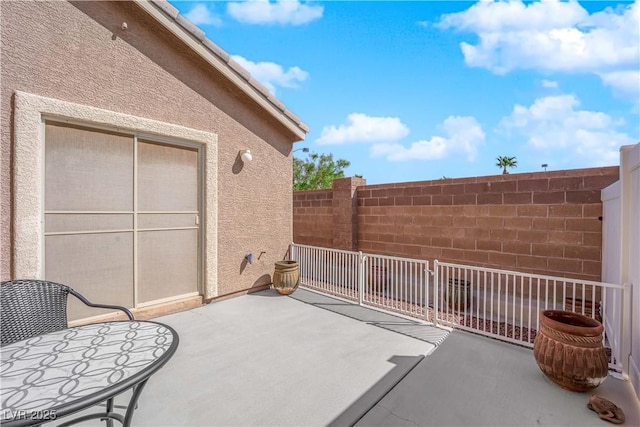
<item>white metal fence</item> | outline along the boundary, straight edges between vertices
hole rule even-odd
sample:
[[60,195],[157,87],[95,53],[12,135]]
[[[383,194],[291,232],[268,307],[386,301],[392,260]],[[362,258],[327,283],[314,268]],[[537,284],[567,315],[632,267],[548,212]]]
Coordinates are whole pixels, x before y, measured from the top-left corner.
[[302,245],[292,244],[290,249],[291,253],[291,259],[298,261],[301,282],[303,286],[352,301],[359,301],[358,285],[362,274],[360,268],[362,262],[360,253],[348,251]]
[[372,255],[356,252],[293,244],[291,248],[291,258],[299,262],[301,282],[302,286],[364,305],[421,319],[429,303],[429,296],[425,293],[428,289],[429,273],[428,261],[378,255]]
[[374,308],[407,316],[437,325],[459,328],[517,344],[531,347],[539,327],[539,314],[541,310],[553,309],[577,312],[599,320],[605,325],[606,345],[610,352],[610,368],[622,371],[627,336],[631,327],[629,318],[630,286],[461,265],[434,261],[433,270],[429,270],[429,261],[291,244],[291,258],[299,262],[301,286]]
[[446,263],[434,261],[434,287],[439,300],[438,322],[447,325],[479,333],[533,348],[534,337],[539,329],[539,313],[544,310],[564,310],[580,313],[604,323],[606,334],[606,346],[610,352],[610,367],[620,371],[624,357],[622,344],[631,324],[625,324],[625,311],[629,310],[627,303],[630,299],[630,286],[493,269]]
[[380,255],[362,254],[363,266],[363,278],[360,290],[360,303],[417,318],[423,318],[430,303],[429,288],[429,265],[428,261]]

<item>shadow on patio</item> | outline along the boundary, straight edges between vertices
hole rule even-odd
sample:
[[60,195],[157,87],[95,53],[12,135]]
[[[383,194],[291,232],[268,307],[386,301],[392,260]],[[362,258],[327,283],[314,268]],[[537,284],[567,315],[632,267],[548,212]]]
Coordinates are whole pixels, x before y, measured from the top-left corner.
[[[536,366],[531,350],[459,331],[449,334],[444,330],[346,303],[300,289],[290,297],[281,297],[271,290],[216,303],[157,319],[174,327],[180,335],[181,345],[172,360],[150,380],[134,417],[134,425],[164,426],[193,425],[293,426],[320,425],[567,425],[607,425],[585,406],[590,395],[565,391],[548,381]],[[594,392],[621,405],[627,416],[626,425],[640,425],[640,407],[629,384],[611,377]]]

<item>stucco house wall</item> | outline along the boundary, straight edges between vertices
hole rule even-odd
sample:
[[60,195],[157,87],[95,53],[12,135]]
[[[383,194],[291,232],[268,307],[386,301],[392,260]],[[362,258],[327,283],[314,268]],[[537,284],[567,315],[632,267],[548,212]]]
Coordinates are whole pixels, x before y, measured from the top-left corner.
[[[270,284],[274,262],[283,258],[292,239],[292,143],[302,139],[308,128],[216,46],[207,41],[205,47],[199,30],[183,20],[171,6],[164,2],[149,3],[170,23],[178,21],[191,30],[189,35],[201,50],[207,46],[229,65],[229,69],[256,89],[251,96],[232,82],[135,2],[41,2],[0,2],[1,38],[1,161],[0,279],[5,280],[16,278],[20,255],[15,248],[39,244],[35,242],[16,242],[16,224],[16,200],[20,206],[38,206],[38,195],[20,192],[20,171],[16,170],[16,154],[24,141],[16,141],[17,91],[42,102],[60,102],[71,110],[88,111],[93,120],[100,120],[101,115],[130,119],[124,127],[144,123],[152,134],[156,125],[170,134],[203,135],[197,142],[208,143],[206,160],[213,176],[207,176],[207,217],[217,224],[208,224],[209,233],[207,247],[207,270],[213,272],[203,279],[211,297],[219,297]],[[251,149],[254,161],[244,166],[239,158],[239,150]],[[248,252],[256,255],[252,266],[242,262]],[[41,274],[38,265],[26,269],[30,275]],[[280,111],[282,117],[277,117],[263,106]]]

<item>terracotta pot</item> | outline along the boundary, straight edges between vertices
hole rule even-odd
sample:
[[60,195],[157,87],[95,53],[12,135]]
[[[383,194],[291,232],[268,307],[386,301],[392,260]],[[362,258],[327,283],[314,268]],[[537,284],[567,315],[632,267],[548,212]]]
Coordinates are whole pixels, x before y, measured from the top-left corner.
[[555,310],[547,310],[540,313],[540,328],[534,342],[534,357],[539,367],[546,376],[560,386],[568,390],[584,392],[599,386],[607,378],[608,370],[608,363],[606,354],[603,344],[603,325],[596,320],[583,315],[567,311]]
[[448,278],[447,296],[448,306],[455,311],[463,311],[470,307],[471,300],[471,292],[470,282],[462,280],[464,279]]
[[387,288],[387,270],[385,266],[379,265],[371,265],[369,274],[368,279],[369,287],[369,291],[373,293],[383,293]]
[[299,273],[299,266],[297,261],[289,260],[284,261],[279,261],[275,263],[275,270],[273,276],[273,286],[281,295],[288,295],[293,293],[298,288],[300,280]]

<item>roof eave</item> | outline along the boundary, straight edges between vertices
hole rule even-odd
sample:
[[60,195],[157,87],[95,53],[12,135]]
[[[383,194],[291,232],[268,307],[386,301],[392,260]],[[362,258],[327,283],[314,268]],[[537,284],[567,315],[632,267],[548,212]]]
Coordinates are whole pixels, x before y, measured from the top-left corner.
[[304,140],[309,127],[294,114],[285,108],[283,104],[270,95],[266,96],[260,91],[260,87],[251,82],[253,80],[248,72],[239,73],[228,63],[232,60],[226,55],[216,54],[213,50],[206,46],[205,42],[213,43],[204,36],[204,32],[194,25],[187,21],[187,27],[190,23],[194,28],[194,32],[179,23],[177,17],[182,15],[169,16],[166,9],[147,0],[135,0],[136,4],[155,19],[159,23],[184,43],[254,101],[264,110],[281,123],[299,139]]

